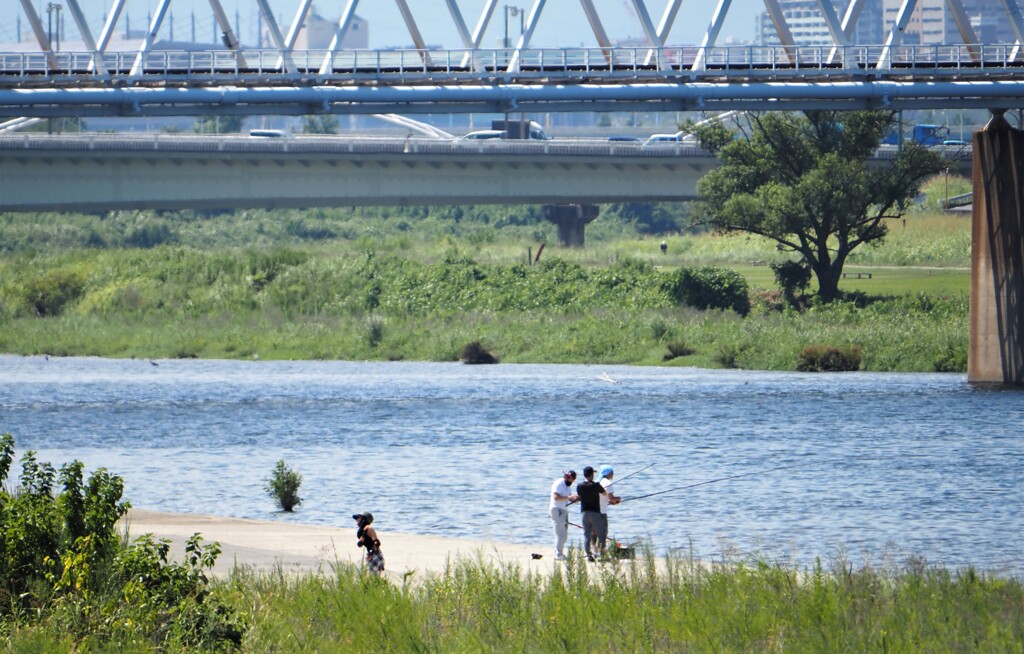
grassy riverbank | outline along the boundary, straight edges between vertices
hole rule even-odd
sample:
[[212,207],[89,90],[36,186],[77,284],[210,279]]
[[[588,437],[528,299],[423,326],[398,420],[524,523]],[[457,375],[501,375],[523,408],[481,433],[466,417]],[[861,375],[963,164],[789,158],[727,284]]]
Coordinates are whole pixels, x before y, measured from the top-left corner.
[[[212,581],[210,599],[226,607],[242,627],[241,652],[379,651],[384,652],[840,652],[1019,652],[1024,638],[1024,586],[1018,580],[989,577],[970,570],[955,572],[921,566],[853,571],[844,565],[800,571],[767,562],[730,563],[705,567],[686,560],[673,560],[659,573],[652,559],[598,568],[575,557],[565,569],[548,576],[523,574],[519,568],[460,558],[443,574],[414,575],[403,585],[365,576],[354,566],[339,563],[329,574],[297,576],[240,570],[226,581]],[[10,651],[79,651],[84,640],[68,633],[66,623],[50,620],[0,625]],[[142,623],[102,631],[108,636],[87,638],[90,651],[210,651],[161,639],[177,630],[148,629]],[[204,641],[211,647],[218,641],[209,633]]]
[[[659,252],[660,236],[645,237],[611,218],[596,221],[584,249],[545,248],[535,266],[526,263],[549,235],[528,208],[510,217],[506,208],[475,209],[475,223],[450,208],[423,215],[358,215],[340,210],[300,212],[242,212],[213,218],[117,213],[107,216],[0,217],[0,232],[7,250],[0,259],[0,350],[6,353],[155,358],[223,358],[453,361],[467,342],[479,341],[506,362],[613,363],[792,370],[805,347],[816,344],[861,348],[861,370],[962,371],[966,365],[969,218],[916,214],[894,226],[885,245],[857,250],[846,270],[865,274],[843,280],[852,301],[796,311],[783,307],[768,263],[782,260],[769,242],[751,237],[688,233],[668,237],[668,253]],[[711,265],[738,271],[750,286],[752,309],[748,316],[683,307],[668,289],[679,268]]]
[[289,581],[273,576],[244,576],[230,584],[234,605],[251,607],[257,620],[246,641],[247,651],[326,651],[338,642],[355,650],[375,649],[384,651],[607,652],[870,652],[874,651],[1015,652],[1024,636],[1024,589],[1019,582],[940,570],[886,571],[811,570],[804,573],[769,563],[714,566],[708,570],[686,561],[671,561],[666,574],[656,574],[653,559],[622,568],[596,569],[577,558],[562,572],[549,578],[521,576],[514,567],[499,568],[485,563],[464,561],[412,588],[400,589],[363,578],[350,568],[338,570],[337,578],[307,578]]

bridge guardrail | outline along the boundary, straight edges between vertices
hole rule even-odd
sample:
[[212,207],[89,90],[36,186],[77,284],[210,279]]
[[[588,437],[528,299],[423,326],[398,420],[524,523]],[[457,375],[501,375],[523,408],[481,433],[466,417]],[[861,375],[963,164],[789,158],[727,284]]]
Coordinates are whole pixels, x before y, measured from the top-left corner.
[[788,79],[816,75],[837,79],[878,76],[944,79],[1019,73],[1024,66],[1017,58],[1014,44],[935,44],[891,46],[875,45],[835,46],[751,46],[635,48],[563,48],[501,49],[387,50],[294,51],[285,59],[278,50],[243,50],[245,66],[231,50],[190,51],[164,50],[145,52],[141,59],[141,73],[131,74],[139,53],[128,51],[102,53],[102,66],[96,67],[91,52],[0,52],[0,86],[39,85],[57,86],[88,81],[122,82],[131,84],[233,81],[242,84],[293,84],[297,82],[337,85],[371,83],[434,84],[439,82],[461,84],[500,80],[508,82],[573,81],[619,81],[674,82],[713,79]]
[[[257,138],[241,135],[205,135],[150,133],[142,134],[118,133],[90,133],[55,135],[18,133],[0,135],[0,153],[12,151],[69,152],[97,151],[116,152],[248,153],[302,155],[358,154],[375,155],[451,155],[511,157],[620,157],[658,159],[699,158],[709,159],[715,156],[692,142],[665,143],[652,148],[631,142],[612,142],[596,139],[556,139],[547,141],[513,140],[469,141],[416,138],[329,136],[298,135],[290,139]],[[970,145],[933,147],[950,161],[970,160]],[[882,146],[876,151],[875,158],[881,160],[894,159],[898,150],[896,146]]]
[[352,153],[375,154],[451,154],[517,156],[626,156],[650,158],[711,157],[710,153],[691,143],[666,144],[656,148],[644,148],[638,143],[617,143],[600,140],[499,140],[479,142],[418,138],[379,138],[299,135],[291,139],[267,139],[236,135],[128,134],[85,133],[70,135],[18,134],[0,134],[0,151],[25,150],[50,151],[120,151],[243,152],[309,154]]

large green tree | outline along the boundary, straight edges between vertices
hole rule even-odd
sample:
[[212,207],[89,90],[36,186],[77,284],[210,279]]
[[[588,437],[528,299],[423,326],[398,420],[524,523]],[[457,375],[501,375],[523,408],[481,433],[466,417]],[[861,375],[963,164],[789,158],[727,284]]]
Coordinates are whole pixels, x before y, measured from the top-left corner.
[[718,152],[720,166],[702,178],[697,186],[707,223],[725,232],[748,232],[775,240],[783,251],[798,252],[817,278],[819,298],[829,301],[840,296],[838,285],[847,258],[854,249],[865,243],[880,242],[887,234],[887,220],[902,217],[911,198],[917,194],[923,181],[944,168],[941,156],[917,144],[906,144],[889,159],[875,158],[881,138],[896,126],[896,113],[872,111],[852,112],[812,111],[802,114],[777,112],[747,116],[744,138],[736,138],[717,123],[694,130],[703,145]]

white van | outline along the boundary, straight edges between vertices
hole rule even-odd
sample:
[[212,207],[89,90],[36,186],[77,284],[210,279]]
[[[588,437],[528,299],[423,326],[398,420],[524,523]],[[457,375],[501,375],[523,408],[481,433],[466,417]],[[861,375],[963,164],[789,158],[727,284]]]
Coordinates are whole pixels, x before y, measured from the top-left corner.
[[674,134],[655,134],[651,136],[645,141],[643,142],[642,147],[648,147],[654,145],[674,144],[682,141],[684,135],[682,131]]
[[501,130],[483,130],[471,132],[459,138],[460,141],[495,140],[505,138],[505,132]]

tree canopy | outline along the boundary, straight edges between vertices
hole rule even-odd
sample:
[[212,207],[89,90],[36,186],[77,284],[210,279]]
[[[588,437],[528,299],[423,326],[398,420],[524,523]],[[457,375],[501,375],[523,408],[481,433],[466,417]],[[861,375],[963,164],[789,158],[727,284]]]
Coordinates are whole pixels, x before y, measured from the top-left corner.
[[904,216],[909,199],[917,194],[923,181],[940,171],[944,165],[940,155],[912,142],[894,152],[891,161],[875,158],[881,140],[896,124],[896,113],[874,111],[852,112],[813,111],[802,114],[777,112],[748,116],[748,138],[732,138],[719,123],[695,129],[702,145],[718,152],[721,165],[697,183],[706,222],[725,232],[740,231],[761,235],[777,242],[781,250],[799,253],[817,278],[819,298],[827,301],[839,297],[838,283],[847,258],[854,249],[863,244],[882,241],[887,233],[887,220]]

